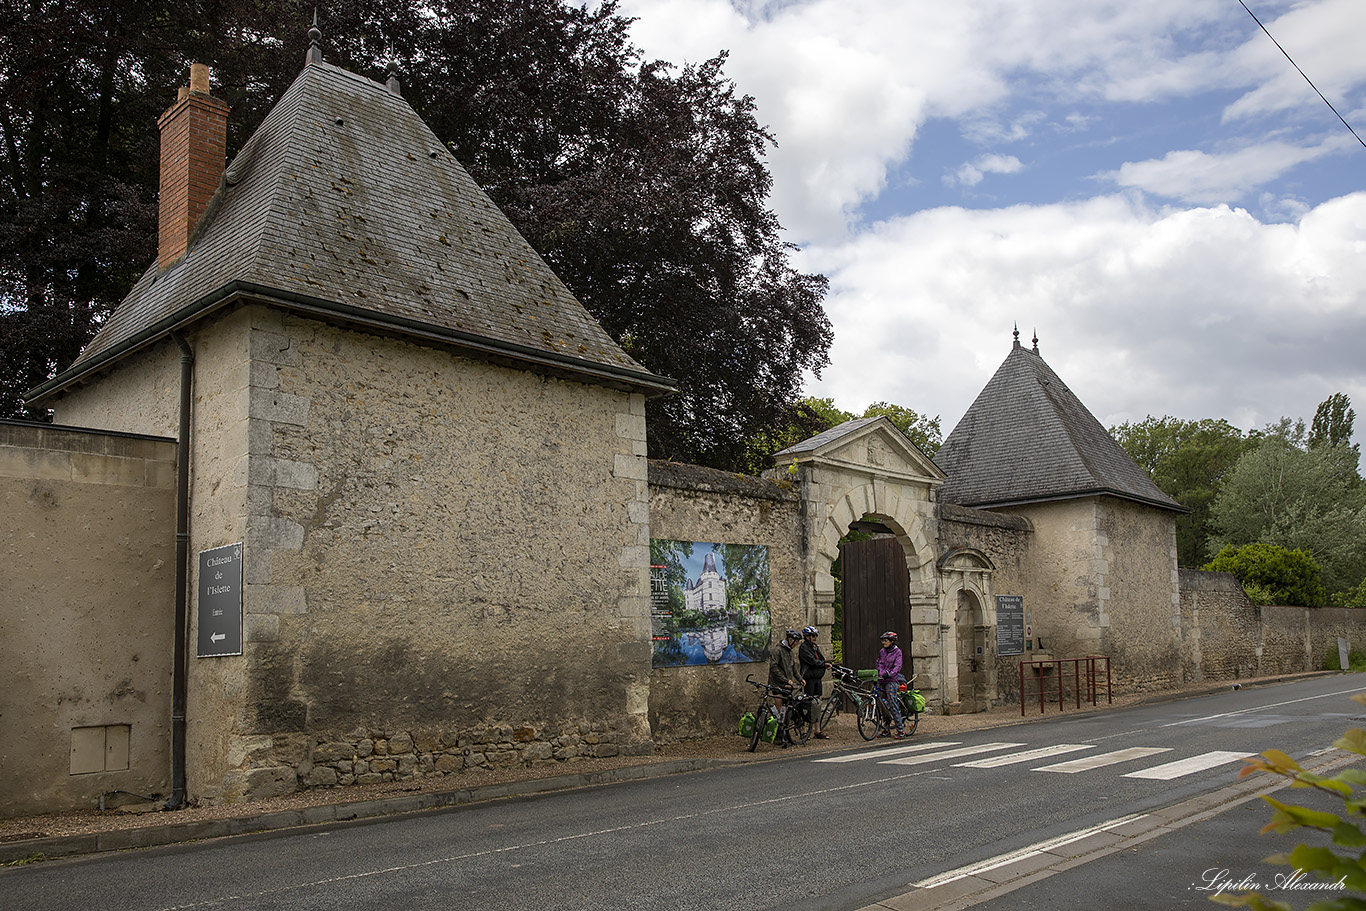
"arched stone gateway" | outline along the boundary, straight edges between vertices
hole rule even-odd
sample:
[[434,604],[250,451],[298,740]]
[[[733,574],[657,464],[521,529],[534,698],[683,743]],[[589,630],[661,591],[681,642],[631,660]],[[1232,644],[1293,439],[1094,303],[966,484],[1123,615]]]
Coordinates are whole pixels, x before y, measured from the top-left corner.
[[944,653],[954,659],[945,663],[945,679],[943,685],[943,699],[946,710],[953,712],[975,712],[989,709],[998,695],[994,644],[996,623],[994,601],[991,596],[991,577],[995,567],[987,555],[972,547],[953,547],[936,561],[941,583],[941,612],[943,617]]
[[[856,522],[876,523],[895,536],[905,556],[909,584],[905,617],[908,642],[902,643],[932,710],[961,707],[955,611],[945,609],[945,592],[968,592],[978,605],[988,604],[990,561],[974,567],[954,561],[946,578],[939,565],[936,490],[945,480],[944,474],[885,417],[852,420],[776,454],[770,477],[798,484],[803,506],[803,537],[808,585],[806,610],[810,621],[827,633],[834,621],[835,584],[830,568],[839,555],[839,542]],[[980,680],[982,693],[975,701],[988,706],[994,694],[994,676]]]

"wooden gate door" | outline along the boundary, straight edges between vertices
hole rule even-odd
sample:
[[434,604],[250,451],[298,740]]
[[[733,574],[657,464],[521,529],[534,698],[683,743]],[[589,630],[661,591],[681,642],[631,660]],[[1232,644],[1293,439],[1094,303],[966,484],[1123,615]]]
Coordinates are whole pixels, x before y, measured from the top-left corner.
[[904,657],[903,672],[909,679],[911,675],[909,654],[911,641],[908,570],[901,544],[894,537],[883,537],[841,545],[843,609],[843,663],[854,668],[874,668],[880,644],[877,637],[885,630],[897,631]]

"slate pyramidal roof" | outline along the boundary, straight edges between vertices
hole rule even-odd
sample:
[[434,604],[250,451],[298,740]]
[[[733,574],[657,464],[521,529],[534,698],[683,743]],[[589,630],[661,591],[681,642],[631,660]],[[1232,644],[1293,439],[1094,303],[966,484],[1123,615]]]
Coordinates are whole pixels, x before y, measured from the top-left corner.
[[938,494],[942,501],[967,506],[987,508],[1102,495],[1108,495],[1178,512],[1189,511],[1161,491],[1036,352],[1021,346],[1017,339],[1012,350],[938,451],[933,461],[949,476]]
[[151,266],[69,369],[31,392],[32,399],[48,396],[163,338],[171,331],[239,303],[257,301],[371,331],[454,348],[460,354],[576,380],[655,396],[673,390],[673,380],[650,373],[627,355],[557,277],[395,89],[313,58],[230,164],[183,258],[163,271]]

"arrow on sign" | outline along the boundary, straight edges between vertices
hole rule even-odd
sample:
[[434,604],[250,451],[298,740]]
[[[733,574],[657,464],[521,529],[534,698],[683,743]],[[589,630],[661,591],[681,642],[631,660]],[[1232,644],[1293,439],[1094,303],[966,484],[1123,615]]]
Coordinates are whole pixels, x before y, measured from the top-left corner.
[[212,633],[209,640],[213,643],[226,639],[226,635],[222,633]]

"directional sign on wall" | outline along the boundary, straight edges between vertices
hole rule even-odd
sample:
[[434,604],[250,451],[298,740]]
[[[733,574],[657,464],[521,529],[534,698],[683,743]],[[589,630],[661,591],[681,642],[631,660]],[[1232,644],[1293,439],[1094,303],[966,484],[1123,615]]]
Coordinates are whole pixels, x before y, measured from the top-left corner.
[[197,657],[237,656],[242,654],[242,588],[243,544],[238,543],[200,552],[199,559]]

